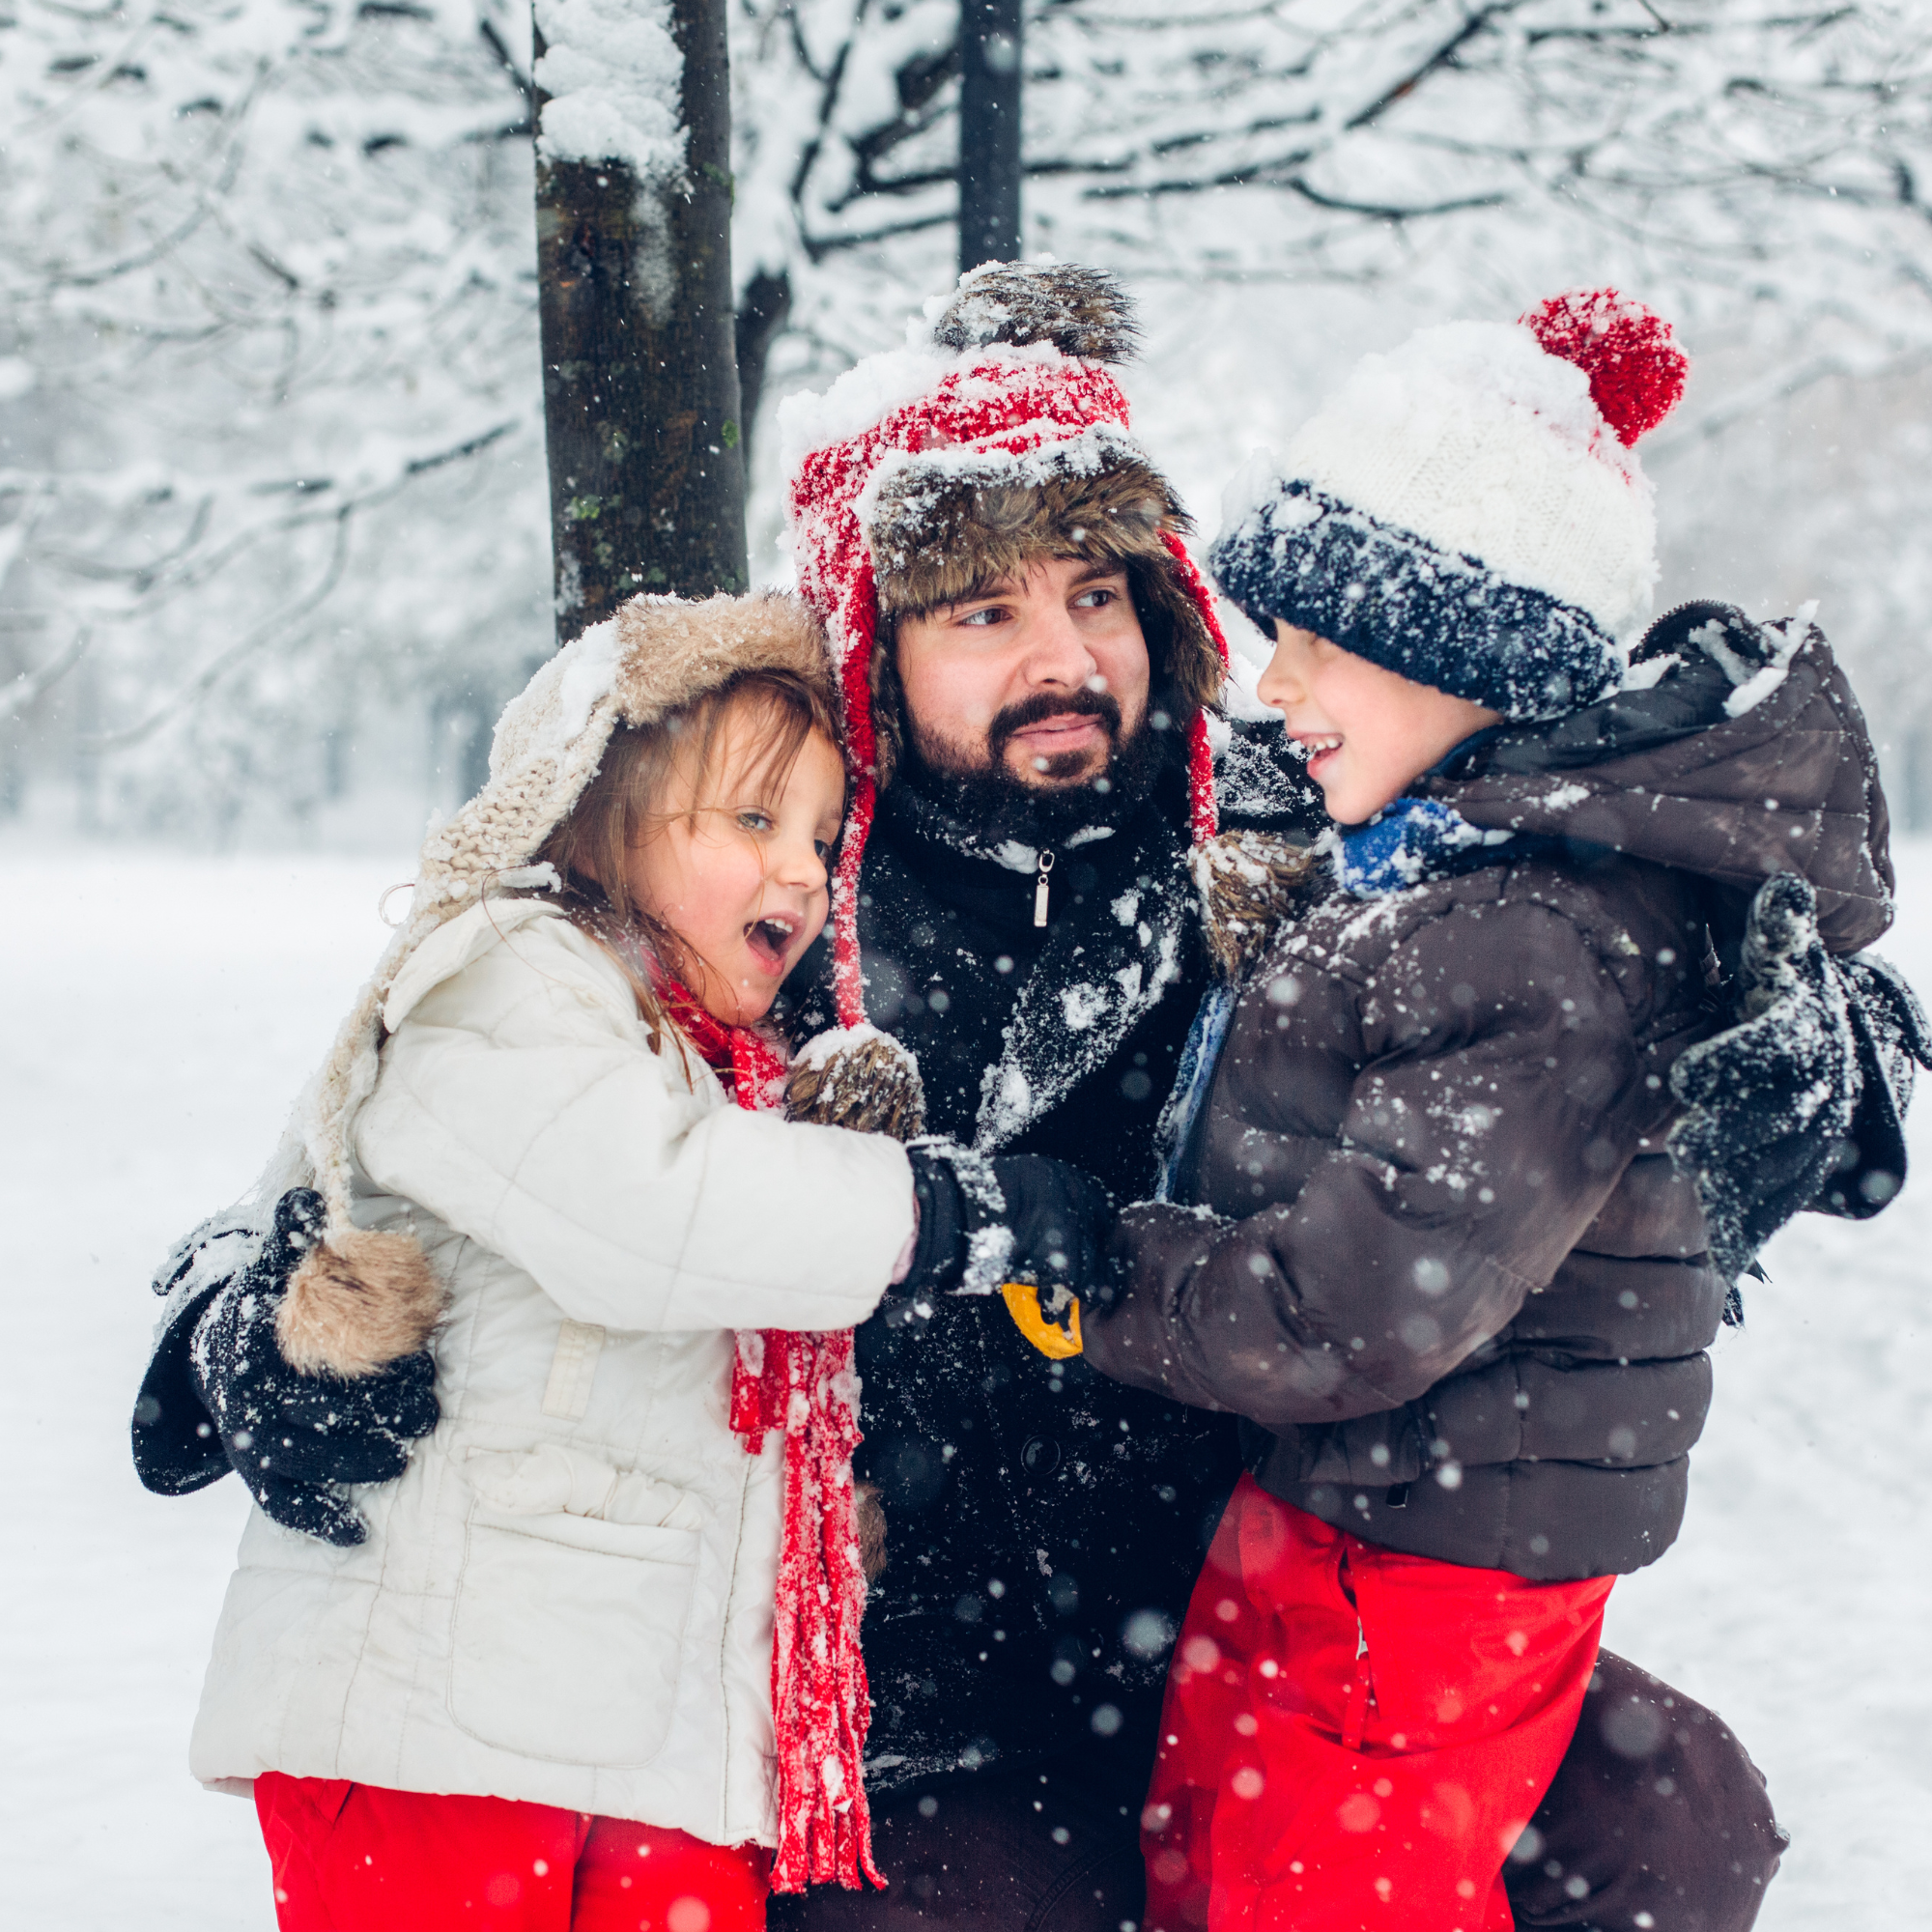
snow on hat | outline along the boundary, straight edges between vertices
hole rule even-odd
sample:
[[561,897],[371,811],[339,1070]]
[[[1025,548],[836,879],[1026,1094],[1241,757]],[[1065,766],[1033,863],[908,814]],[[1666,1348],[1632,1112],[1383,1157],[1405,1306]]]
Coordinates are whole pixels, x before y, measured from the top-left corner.
[[1364,356],[1334,397],[1294,436],[1280,465],[1263,459],[1233,487],[1210,564],[1223,590],[1262,624],[1278,617],[1408,678],[1523,720],[1596,702],[1617,687],[1658,576],[1653,491],[1630,446],[1676,405],[1689,364],[1662,320],[1610,289],[1556,296],[1511,325],[1467,322],[1424,328],[1392,354]]
[[801,593],[824,616],[840,668],[849,757],[856,775],[833,894],[835,989],[843,1024],[864,1020],[856,922],[859,871],[879,786],[891,782],[900,723],[879,696],[888,688],[891,621],[955,602],[1040,557],[1066,556],[1137,565],[1136,592],[1157,605],[1169,637],[1155,674],[1190,711],[1190,802],[1197,839],[1214,833],[1212,777],[1204,708],[1218,698],[1228,657],[1208,588],[1182,543],[1188,523],[1174,493],[1128,433],[1129,406],[1109,366],[1129,354],[1135,331],[1126,298],[1110,276],[1079,267],[991,264],[963,275],[952,299],[936,298],[909,328],[907,348],[867,357],[822,394],[788,397],[779,410],[792,542]]
[[[652,724],[753,670],[788,670],[832,696],[833,668],[825,636],[812,612],[796,598],[770,593],[694,600],[637,596],[545,662],[497,724],[486,785],[423,841],[410,910],[297,1107],[289,1138],[262,1185],[270,1198],[292,1186],[315,1186],[327,1208],[327,1233],[295,1276],[277,1324],[284,1354],[299,1368],[360,1374],[422,1346],[441,1294],[412,1236],[355,1230],[351,1218],[351,1148],[355,1116],[376,1086],[385,1004],[408,961],[433,933],[493,894],[554,890],[563,882],[535,856],[594,778],[617,726]],[[403,1313],[369,1348],[371,1303]]]

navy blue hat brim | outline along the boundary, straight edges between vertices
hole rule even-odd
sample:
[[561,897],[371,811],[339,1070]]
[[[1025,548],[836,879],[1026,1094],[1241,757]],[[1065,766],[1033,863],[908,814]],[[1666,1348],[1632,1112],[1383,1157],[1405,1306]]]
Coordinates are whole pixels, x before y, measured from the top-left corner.
[[1506,581],[1474,556],[1446,552],[1412,532],[1387,526],[1297,479],[1284,481],[1211,547],[1209,565],[1221,590],[1265,631],[1274,618],[1316,634],[1409,680],[1475,701],[1514,721],[1547,718],[1599,701],[1620,686],[1626,667],[1610,637],[1589,613],[1548,593]]

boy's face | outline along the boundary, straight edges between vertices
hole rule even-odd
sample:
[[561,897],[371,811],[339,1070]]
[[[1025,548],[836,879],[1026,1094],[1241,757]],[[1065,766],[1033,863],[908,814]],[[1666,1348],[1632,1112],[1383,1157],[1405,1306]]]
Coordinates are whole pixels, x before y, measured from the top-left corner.
[[1347,651],[1326,639],[1276,619],[1276,652],[1257,684],[1262,700],[1283,711],[1289,735],[1307,748],[1309,775],[1321,785],[1329,816],[1345,826],[1367,821],[1468,735],[1501,721],[1499,712],[1411,681]]

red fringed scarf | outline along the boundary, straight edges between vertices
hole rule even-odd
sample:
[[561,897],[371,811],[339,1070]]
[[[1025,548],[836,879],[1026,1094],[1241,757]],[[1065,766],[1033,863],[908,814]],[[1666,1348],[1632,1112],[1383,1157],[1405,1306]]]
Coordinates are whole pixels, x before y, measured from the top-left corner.
[[[886,1884],[873,1862],[862,1766],[871,1706],[859,1638],[866,1590],[856,1526],[851,1457],[861,1439],[852,1331],[740,1331],[730,1400],[730,1424],[753,1455],[760,1452],[768,1429],[785,1436],[782,1539],[776,1592],[771,1690],[777,1747],[779,1839],[771,1882],[775,1892],[798,1892],[809,1883]],[[759,1111],[781,1107],[786,1061],[768,1041],[753,1030],[724,1026],[674,981],[659,980],[658,991],[668,1011],[709,1065],[730,1078],[737,1105]]]

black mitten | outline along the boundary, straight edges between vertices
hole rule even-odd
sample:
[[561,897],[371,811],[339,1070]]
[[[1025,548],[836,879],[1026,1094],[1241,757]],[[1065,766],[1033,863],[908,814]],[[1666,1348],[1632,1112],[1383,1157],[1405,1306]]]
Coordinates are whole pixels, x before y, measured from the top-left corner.
[[[1795,1214],[1818,1198],[1834,1170],[1855,1157],[1849,1138],[1860,1085],[1859,1047],[1848,1009],[1845,980],[1819,940],[1813,888],[1794,874],[1779,874],[1761,887],[1750,907],[1739,968],[1739,1023],[1686,1051],[1671,1069],[1671,1090],[1688,1110],[1669,1133],[1670,1151],[1696,1179],[1705,1213],[1713,1264],[1731,1282],[1749,1269],[1763,1244]],[[1739,1293],[1733,1285],[1725,1319],[1738,1320]]]
[[1851,1026],[1858,1042],[1860,1081],[1855,1113],[1846,1137],[1850,1151],[1839,1159],[1811,1207],[1815,1211],[1861,1220],[1879,1212],[1902,1188],[1908,1168],[1903,1123],[1919,1065],[1932,1066],[1932,1029],[1914,992],[1894,967],[1876,954],[1864,953],[1833,962],[1843,985]]
[[1072,1165],[1037,1155],[985,1156],[949,1142],[923,1141],[909,1148],[920,1209],[920,1229],[913,1267],[900,1293],[920,1290],[989,1293],[1010,1281],[1039,1286],[1044,1306],[1052,1290],[1092,1293],[1104,1273],[1103,1248],[1116,1215],[1110,1194],[1097,1180]]
[[391,1482],[406,1469],[410,1442],[433,1431],[439,1418],[433,1356],[426,1350],[401,1357],[372,1375],[350,1379],[299,1374],[285,1361],[276,1343],[275,1320],[290,1280],[308,1249],[321,1238],[326,1217],[323,1199],[311,1189],[296,1189],[282,1195],[256,1261],[219,1289],[195,1325],[188,1352],[192,1379],[229,1461],[266,1513],[285,1526],[344,1548],[363,1542],[367,1529],[338,1486]]

